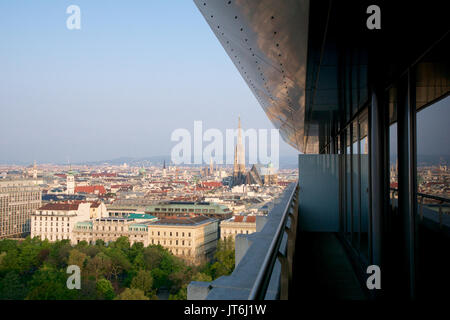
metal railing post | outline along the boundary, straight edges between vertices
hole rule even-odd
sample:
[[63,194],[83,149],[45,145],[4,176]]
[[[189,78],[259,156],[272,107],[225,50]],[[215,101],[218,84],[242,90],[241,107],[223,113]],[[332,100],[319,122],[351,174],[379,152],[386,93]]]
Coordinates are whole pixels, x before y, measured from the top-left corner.
[[290,281],[289,276],[289,262],[287,256],[279,252],[278,253],[278,260],[280,261],[281,267],[280,291],[280,300],[287,300],[288,298],[289,284]]
[[[273,272],[273,268],[277,259],[281,262],[280,289],[279,298],[283,300],[288,299],[289,291],[289,287],[292,280],[293,264],[295,248],[295,243],[297,228],[298,204],[297,198],[299,189],[298,183],[291,192],[287,203],[282,215],[281,220],[276,232],[256,278],[253,286],[248,297],[249,300],[262,300],[265,298],[271,277]],[[280,247],[285,231],[287,234],[287,241],[285,253],[280,252]],[[287,223],[288,217],[290,220],[290,227],[287,227]]]

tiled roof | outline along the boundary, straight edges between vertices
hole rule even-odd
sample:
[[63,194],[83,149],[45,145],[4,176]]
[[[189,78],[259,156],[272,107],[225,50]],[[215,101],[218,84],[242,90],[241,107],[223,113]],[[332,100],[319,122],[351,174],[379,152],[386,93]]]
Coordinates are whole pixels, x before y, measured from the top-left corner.
[[99,185],[96,185],[92,186],[76,186],[75,189],[75,193],[80,193],[78,192],[85,193],[95,193],[96,191],[100,194],[102,194],[106,193],[104,186]]
[[48,203],[38,209],[39,210],[43,210],[61,211],[65,211],[78,210],[79,204],[80,203]]
[[254,216],[248,216],[236,215],[238,216],[234,216],[234,218],[233,222],[238,222],[255,223],[256,221],[256,217]]

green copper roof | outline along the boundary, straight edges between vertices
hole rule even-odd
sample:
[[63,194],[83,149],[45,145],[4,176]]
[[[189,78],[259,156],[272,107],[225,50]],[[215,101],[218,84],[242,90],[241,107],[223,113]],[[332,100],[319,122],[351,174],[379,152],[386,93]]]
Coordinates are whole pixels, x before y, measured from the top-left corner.
[[156,217],[150,214],[142,213],[131,213],[127,215],[127,218],[136,219],[143,219],[150,220],[157,219]]

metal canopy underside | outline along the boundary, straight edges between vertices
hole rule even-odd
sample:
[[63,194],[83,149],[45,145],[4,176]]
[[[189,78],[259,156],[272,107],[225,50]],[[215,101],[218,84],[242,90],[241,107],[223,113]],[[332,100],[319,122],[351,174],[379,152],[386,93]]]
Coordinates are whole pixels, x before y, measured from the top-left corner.
[[317,153],[318,147],[317,139],[310,139],[310,143],[306,144],[305,115],[305,92],[308,37],[309,0],[283,0],[282,6],[278,1],[269,0],[251,1],[246,0],[220,1],[193,0],[257,99],[270,120],[280,131],[282,138],[293,147],[304,153]]

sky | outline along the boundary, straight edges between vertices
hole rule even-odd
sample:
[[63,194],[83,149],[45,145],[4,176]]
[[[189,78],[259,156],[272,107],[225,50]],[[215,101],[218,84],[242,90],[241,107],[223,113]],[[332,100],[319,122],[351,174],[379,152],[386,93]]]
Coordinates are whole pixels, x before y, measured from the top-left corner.
[[[450,95],[444,98],[429,106],[420,110],[417,114],[416,119],[417,132],[416,136],[417,144],[417,155],[434,156],[450,156],[450,127],[449,123],[450,117]],[[390,150],[391,158],[397,154],[397,125],[395,122],[390,129]]]
[[[1,0],[0,5],[0,129],[0,163],[59,163],[106,160],[121,157],[144,157],[170,154],[172,148],[176,143],[170,140],[171,133],[177,128],[185,128],[193,132],[194,120],[202,120],[204,129],[215,128],[223,130],[237,127],[237,119],[240,114],[243,128],[268,129],[274,128],[257,101],[193,2],[184,0],[120,1],[97,0],[45,1]],[[67,8],[72,4],[81,8],[81,30],[70,30],[66,28]],[[280,139],[280,156],[295,156],[298,152]]]

